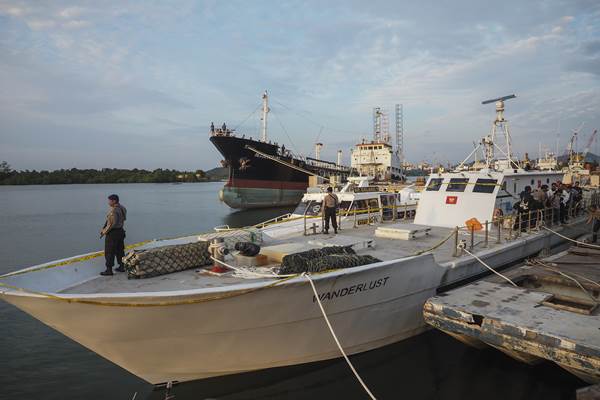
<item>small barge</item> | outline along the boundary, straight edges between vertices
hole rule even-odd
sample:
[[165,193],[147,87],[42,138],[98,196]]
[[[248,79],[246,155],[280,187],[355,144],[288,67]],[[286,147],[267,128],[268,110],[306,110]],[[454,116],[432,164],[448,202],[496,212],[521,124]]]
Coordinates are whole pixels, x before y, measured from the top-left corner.
[[522,362],[533,364],[546,360],[553,362],[589,383],[600,383],[600,270],[598,266],[600,258],[600,246],[592,247],[573,247],[569,251],[541,260],[530,260],[527,264],[505,272],[506,280],[496,276],[429,299],[424,305],[424,318],[427,323],[469,345],[480,348],[491,346]]

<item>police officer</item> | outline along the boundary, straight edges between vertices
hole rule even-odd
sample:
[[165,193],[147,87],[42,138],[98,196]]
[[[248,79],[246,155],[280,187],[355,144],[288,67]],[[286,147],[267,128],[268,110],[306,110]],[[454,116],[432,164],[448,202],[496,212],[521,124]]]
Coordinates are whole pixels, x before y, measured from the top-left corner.
[[105,252],[106,270],[100,273],[104,276],[112,276],[115,256],[119,265],[116,271],[121,272],[125,272],[122,259],[124,256],[124,245],[125,233],[124,226],[127,211],[125,207],[120,204],[119,200],[119,196],[115,194],[111,194],[108,198],[108,203],[110,208],[107,214],[106,221],[100,232],[100,236],[105,238]]
[[325,220],[324,231],[325,234],[328,234],[330,220],[336,234],[337,234],[337,223],[336,212],[339,201],[337,195],[334,194],[332,187],[327,187],[327,193],[324,198],[323,203],[323,215]]

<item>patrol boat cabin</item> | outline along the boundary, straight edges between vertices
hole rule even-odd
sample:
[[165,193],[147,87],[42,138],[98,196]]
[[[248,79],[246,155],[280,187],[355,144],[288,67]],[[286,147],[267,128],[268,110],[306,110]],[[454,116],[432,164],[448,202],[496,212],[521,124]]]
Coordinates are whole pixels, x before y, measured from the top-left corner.
[[[390,192],[382,191],[379,187],[369,185],[374,177],[366,176],[359,177],[349,177],[348,181],[340,191],[335,192],[339,201],[339,207],[338,214],[344,217],[348,217],[357,214],[357,220],[366,220],[368,214],[379,214],[383,220],[393,219],[393,211],[398,219],[414,217],[420,193],[411,185],[397,192]],[[312,216],[320,215],[323,200],[326,194],[325,187],[313,187],[308,189],[306,193],[292,214],[292,216],[299,217],[306,215]]]
[[[425,189],[421,194],[415,222],[417,224],[445,227],[464,226],[466,221],[475,218],[481,223],[494,220],[492,218],[511,213],[515,202],[519,201],[521,192],[529,185],[532,190],[564,179],[564,173],[557,171],[523,169],[512,156],[512,147],[508,125],[504,117],[504,101],[516,97],[511,95],[483,102],[484,105],[496,101],[496,117],[490,134],[483,138],[479,144],[453,172],[433,174],[429,177]],[[482,151],[486,167],[476,170],[465,170],[465,165],[473,155],[477,159],[477,151]],[[501,158],[495,159],[498,152]]]

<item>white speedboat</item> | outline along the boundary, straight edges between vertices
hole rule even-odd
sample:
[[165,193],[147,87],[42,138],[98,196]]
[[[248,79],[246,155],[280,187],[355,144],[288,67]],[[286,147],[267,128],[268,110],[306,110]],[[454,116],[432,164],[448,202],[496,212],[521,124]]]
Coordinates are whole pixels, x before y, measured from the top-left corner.
[[[366,176],[359,177],[349,177],[346,184],[340,190],[335,192],[339,200],[338,215],[338,223],[346,226],[350,223],[354,226],[386,221],[406,220],[414,218],[420,193],[412,186],[407,186],[396,192],[382,191],[379,186],[369,185],[374,177]],[[265,235],[275,238],[282,238],[286,236],[322,232],[322,206],[323,200],[327,193],[326,186],[308,187],[308,189],[293,212],[256,225]]]
[[[339,349],[331,337],[306,274],[279,277],[282,256],[330,246],[351,246],[357,254],[374,256],[378,262],[347,268],[332,262],[326,270],[310,275],[318,296],[345,351],[353,354],[377,348],[416,335],[426,329],[421,308],[428,298],[450,287],[466,282],[490,271],[472,253],[491,267],[498,268],[559,245],[569,238],[581,235],[584,216],[572,215],[569,225],[552,225],[547,230],[541,223],[549,214],[516,231],[493,214],[528,185],[561,180],[562,174],[555,172],[525,171],[512,164],[502,170],[489,163],[487,169],[445,173],[430,177],[425,190],[421,192],[414,220],[385,217],[380,202],[376,210],[352,209],[352,201],[348,206],[338,235],[326,235],[304,228],[307,217],[303,210],[301,218],[245,230],[221,230],[210,234],[144,243],[137,248],[149,248],[207,240],[217,237],[235,239],[237,234],[261,243],[263,256],[268,254],[268,264],[258,267],[238,261],[234,271],[218,275],[206,273],[204,267],[143,279],[129,279],[123,274],[107,277],[97,275],[104,267],[100,252],[27,268],[0,277],[0,297],[84,346],[151,383],[189,380],[317,361],[340,357]],[[467,220],[480,222],[485,228],[478,231],[464,227]],[[301,209],[309,209],[315,200],[307,193]],[[359,213],[366,223],[356,223],[353,213]],[[289,229],[300,220],[302,229]],[[225,258],[224,262],[233,266],[233,258]],[[353,201],[362,201],[357,191]],[[381,218],[368,217],[378,212]],[[347,195],[340,193],[342,204]]]

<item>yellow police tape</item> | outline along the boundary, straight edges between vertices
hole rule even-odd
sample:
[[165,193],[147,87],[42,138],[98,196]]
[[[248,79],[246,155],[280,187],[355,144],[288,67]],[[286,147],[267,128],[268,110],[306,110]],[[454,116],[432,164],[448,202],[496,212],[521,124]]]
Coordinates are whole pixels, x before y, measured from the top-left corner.
[[[93,253],[87,255],[68,259],[63,261],[47,265],[41,266],[37,268],[30,269],[8,273],[6,274],[0,275],[0,279],[8,277],[15,276],[27,273],[39,271],[67,265],[96,258],[104,255],[104,251],[101,251]],[[145,241],[126,246],[125,249],[127,250],[144,245],[153,241],[152,239]]]

